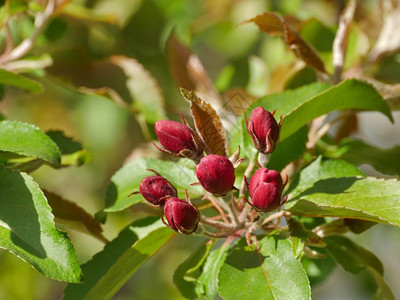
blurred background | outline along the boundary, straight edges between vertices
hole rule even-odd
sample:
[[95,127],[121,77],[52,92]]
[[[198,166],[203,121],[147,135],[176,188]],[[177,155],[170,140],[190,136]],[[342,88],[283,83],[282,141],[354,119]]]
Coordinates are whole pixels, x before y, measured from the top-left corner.
[[[154,134],[152,127],[151,113],[143,115],[136,109],[127,109],[126,104],[132,103],[132,92],[129,87],[130,74],[124,68],[124,58],[130,58],[143,67],[159,86],[163,108],[160,113],[171,119],[179,119],[179,113],[189,114],[189,107],[179,92],[179,85],[191,89],[203,87],[208,95],[218,94],[226,104],[239,92],[248,102],[268,94],[303,85],[318,80],[313,70],[299,63],[281,39],[261,32],[254,24],[239,24],[265,11],[274,11],[291,18],[301,36],[318,50],[328,70],[332,71],[332,46],[340,13],[347,3],[343,0],[150,0],[74,0],[66,2],[38,37],[30,55],[48,66],[31,70],[27,75],[40,81],[45,89],[43,93],[33,94],[10,88],[3,92],[5,97],[0,103],[0,113],[10,120],[18,120],[36,125],[44,131],[57,129],[82,142],[91,156],[91,161],[83,166],[57,170],[44,166],[31,174],[41,187],[77,203],[93,215],[104,207],[105,191],[112,175],[130,159],[146,156],[161,156],[149,143]],[[182,299],[172,282],[172,275],[177,266],[189,255],[194,244],[200,244],[201,240],[188,236],[178,236],[141,267],[113,299]],[[378,39],[381,28],[394,10],[400,20],[399,1],[359,0],[351,30],[345,67],[347,77],[359,70],[367,55]],[[0,251],[0,300],[61,299],[65,283],[57,282],[43,276],[11,254]],[[368,231],[354,238],[380,258],[385,268],[385,276],[396,297],[400,299],[400,229],[382,225],[377,225]],[[313,299],[370,299],[372,293],[369,278],[348,273],[337,267],[324,283],[313,287]],[[359,137],[384,148],[400,145],[400,130],[377,113],[361,113],[354,131]],[[362,75],[373,78],[384,84],[400,83],[400,54],[393,51],[380,56],[363,69]],[[104,247],[101,242],[85,234],[66,228],[77,253],[80,263],[84,263]],[[105,236],[111,240],[131,221],[144,215],[139,211],[128,210],[120,213],[110,214],[104,226]],[[34,30],[33,17],[23,10],[14,14],[10,25],[15,44],[30,36]],[[192,53],[197,54],[192,73],[188,72],[182,63]],[[371,175],[382,176],[366,164],[363,169]],[[3,30],[0,39],[4,51],[5,34]],[[399,115],[395,113],[395,118],[400,121]],[[27,1],[14,0],[23,4]]]

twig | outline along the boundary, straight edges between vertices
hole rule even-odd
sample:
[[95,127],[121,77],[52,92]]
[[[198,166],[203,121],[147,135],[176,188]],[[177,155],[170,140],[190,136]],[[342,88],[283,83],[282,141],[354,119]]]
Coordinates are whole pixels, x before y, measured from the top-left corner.
[[291,213],[287,211],[283,210],[269,216],[263,220],[262,225],[262,226],[267,224],[276,219],[278,219],[284,216],[286,217],[291,215]]
[[38,36],[43,30],[50,18],[53,14],[56,6],[56,0],[48,0],[47,6],[44,11],[37,14],[35,18],[34,26],[34,30],[30,37],[29,37],[24,40],[16,47],[11,51],[7,52],[7,49],[0,58],[0,64],[4,64],[4,63],[20,59],[24,56],[33,48],[35,40]]

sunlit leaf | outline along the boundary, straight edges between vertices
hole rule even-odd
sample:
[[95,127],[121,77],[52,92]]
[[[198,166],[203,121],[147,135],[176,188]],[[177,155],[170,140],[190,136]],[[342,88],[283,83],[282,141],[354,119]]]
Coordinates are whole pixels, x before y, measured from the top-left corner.
[[30,157],[35,157],[51,163],[55,165],[59,165],[61,160],[61,154],[59,149],[55,143],[45,134],[36,127],[30,124],[14,121],[0,121],[0,151],[6,151]]
[[299,129],[319,116],[323,115],[335,110],[351,109],[364,110],[375,110],[384,114],[392,121],[394,121],[389,108],[387,104],[373,87],[365,81],[361,81],[354,79],[349,79],[309,99],[305,99],[285,115],[284,114],[283,125],[281,132],[280,139],[283,140],[295,132]]
[[4,70],[5,69],[0,69],[0,84],[8,86],[6,85],[12,86],[31,92],[35,93],[39,93],[43,92],[43,88],[41,84],[36,81],[29,79],[28,78],[18,74]]
[[206,298],[211,300],[215,298],[218,292],[218,277],[220,269],[224,262],[230,248],[229,245],[224,243],[222,246],[210,252],[205,262],[202,272],[197,281],[196,291],[198,295],[204,295]]
[[51,213],[51,209],[43,193],[31,177],[26,174],[11,170],[0,165],[0,247],[13,253],[34,267],[38,271],[51,278],[62,281],[73,282],[78,282],[82,281],[82,273],[77,260],[73,247],[66,234],[55,229],[54,218]]
[[191,109],[193,117],[195,122],[196,128],[205,143],[209,154],[218,154],[224,156],[228,156],[227,149],[227,141],[226,134],[222,125],[220,118],[212,106],[208,103],[197,96],[195,92],[191,92],[181,88],[181,92],[184,97],[190,104]]
[[311,295],[309,283],[305,272],[300,261],[294,257],[291,242],[282,236],[270,236],[262,239],[258,244],[260,248],[259,253],[246,244],[246,240],[241,240],[232,250],[228,255],[221,269],[219,276],[219,290],[220,294],[223,299],[244,299],[248,298],[249,294],[256,299],[311,299]]
[[119,233],[118,237],[106,245],[102,251],[98,253],[90,260],[82,266],[85,278],[84,284],[69,284],[64,291],[64,299],[110,299],[113,295],[138,268],[147,259],[169,240],[174,233],[169,229],[164,226],[158,217],[146,217],[148,218],[138,220],[132,223]]
[[314,216],[327,216],[347,218],[356,218],[374,222],[378,222],[400,226],[400,181],[393,179],[384,180],[371,177],[363,177],[362,173],[355,167],[343,161],[335,160],[323,160],[319,158],[301,171],[289,189],[290,196],[288,201],[285,205],[286,209],[296,214]]
[[56,222],[72,228],[77,229],[93,236],[103,242],[108,242],[105,238],[102,233],[102,229],[99,223],[94,220],[94,217],[84,210],[84,209],[73,202],[65,199],[59,195],[46,191],[44,191],[46,197],[51,208],[52,208],[52,212],[55,217]]
[[169,228],[164,227],[154,230],[144,237],[140,239],[130,248],[121,255],[96,284],[90,291],[84,299],[110,299],[122,286],[138,269],[143,263],[154,255],[175,233]]
[[145,116],[145,118],[148,122],[153,124],[157,121],[166,117],[164,109],[164,103],[165,101],[160,86],[154,78],[140,63],[133,59],[122,56],[112,56],[111,61],[122,69],[127,77],[127,81],[126,84],[131,96],[133,100],[133,107]]

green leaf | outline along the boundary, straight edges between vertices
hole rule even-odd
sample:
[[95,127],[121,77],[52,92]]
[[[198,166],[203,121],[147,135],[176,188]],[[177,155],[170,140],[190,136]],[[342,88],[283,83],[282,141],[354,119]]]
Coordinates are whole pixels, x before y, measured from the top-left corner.
[[59,165],[61,160],[61,154],[56,144],[45,134],[36,127],[30,124],[14,121],[0,121],[0,150],[14,153],[26,156],[38,158],[56,165]]
[[219,291],[222,298],[227,299],[247,299],[250,292],[253,299],[311,299],[310,286],[305,272],[299,260],[294,257],[292,246],[289,240],[281,236],[270,236],[262,239],[259,243],[260,251],[256,251],[247,245],[244,239],[235,246],[227,257],[220,271],[219,278]]
[[31,265],[40,272],[49,277],[57,280],[71,282],[80,282],[82,279],[82,272],[79,266],[73,247],[66,234],[55,229],[54,218],[51,213],[51,209],[45,197],[37,184],[26,174],[15,171],[0,165],[0,247],[13,253]]
[[10,72],[3,69],[0,69],[0,84],[3,85],[7,85],[12,86],[31,92],[35,93],[39,93],[43,92],[43,88],[41,84],[36,81],[29,79],[28,78],[15,73]]
[[295,133],[283,141],[278,143],[277,147],[271,155],[270,160],[268,164],[268,168],[275,170],[280,171],[287,165],[301,156],[306,150],[306,144],[308,140],[308,128],[306,125]]
[[325,249],[318,248],[318,252],[322,255],[326,255],[326,257],[323,257],[314,259],[308,258],[304,256],[302,259],[302,263],[305,270],[309,279],[311,286],[315,285],[324,281],[328,276],[335,268],[337,264],[330,256],[326,254]]
[[103,251],[99,252],[89,261],[82,266],[85,278],[84,284],[69,284],[64,291],[64,299],[109,299],[139,267],[142,263],[152,255],[163,245],[169,240],[174,233],[169,229],[164,226],[158,217],[148,217],[134,222],[121,231],[117,238],[116,238],[105,246]]
[[204,265],[202,272],[197,281],[196,291],[198,295],[204,295],[206,298],[211,300],[215,298],[218,292],[218,276],[221,268],[228,254],[228,250],[230,249],[229,244],[224,243],[222,246],[212,251],[208,256]]
[[[275,118],[279,121],[280,115],[285,116],[304,102],[313,97],[319,94],[330,87],[330,85],[323,83],[314,83],[292,90],[290,90],[280,93],[268,95],[254,102],[246,112],[247,118],[255,107],[261,106],[272,113],[276,109]],[[255,154],[254,145],[247,131],[244,119],[240,117],[230,136],[232,141],[231,146],[231,151],[235,151],[238,145],[240,145],[241,149],[245,155],[249,157]],[[304,136],[304,132],[301,133],[292,138],[291,142],[283,143],[282,137],[279,146],[286,155],[290,146],[291,148],[293,143],[298,142],[295,148],[290,149],[290,158],[296,158],[304,152],[305,145]],[[288,159],[284,160],[285,155],[275,154],[274,162],[278,167],[284,164]],[[286,127],[284,122],[282,130]],[[273,152],[279,153],[280,151],[277,150]],[[271,165],[273,159],[271,156]],[[305,125],[304,123],[299,129]]]
[[86,299],[96,299],[100,300],[105,299],[110,299],[119,289],[137,270],[143,263],[157,252],[175,233],[168,228],[164,227],[156,230],[150,233],[144,238],[139,240],[118,259],[115,263],[87,295]]
[[369,83],[353,79],[349,79],[336,86],[330,88],[312,98],[306,99],[293,108],[284,116],[280,139],[283,141],[302,127],[316,118],[335,110],[351,109],[364,110],[374,110],[382,112],[384,114],[393,122],[393,118],[388,104],[384,101],[379,93]]
[[356,274],[360,272],[368,266],[374,268],[379,274],[383,275],[383,266],[379,259],[371,252],[362,247],[351,240],[343,236],[339,235],[331,235],[333,236],[324,237],[323,240],[327,245],[326,249],[329,254],[347,271]]
[[176,188],[180,190],[180,196],[184,197],[184,190],[187,189],[190,194],[200,195],[202,189],[198,186],[190,186],[190,184],[198,181],[194,169],[194,163],[191,161],[186,159],[182,159],[178,162],[164,161],[152,158],[143,158],[132,161],[124,166],[112,176],[110,185],[108,186],[106,198],[106,207],[105,212],[113,212],[120,211],[132,205],[143,201],[143,198],[140,194],[129,196],[133,191],[139,191],[139,187],[141,182],[144,177],[153,175],[155,174],[145,169],[151,169],[155,170],[173,184]]
[[361,172],[351,165],[343,161],[336,160],[323,160],[319,158],[300,172],[299,176],[293,183],[289,189],[290,198],[286,204],[286,209],[295,214],[315,216],[327,216],[347,218],[355,218],[400,226],[400,181],[393,179],[386,180],[370,177],[364,178],[359,176]]
[[133,100],[133,107],[143,114],[146,121],[152,124],[161,119],[166,118],[164,107],[164,103],[165,101],[160,86],[151,74],[136,60],[122,56],[113,56],[111,61],[121,68],[127,77],[126,85]]
[[400,156],[400,145],[389,149],[381,149],[370,145],[359,140],[353,140],[347,139],[342,141],[338,147],[329,146],[323,154],[332,158],[339,158],[356,165],[360,165],[365,163],[369,164],[376,169],[376,170],[385,174],[396,175],[400,175],[400,160],[398,159]]
[[56,143],[62,154],[61,159],[61,165],[66,166],[75,165],[80,166],[90,161],[90,154],[85,150],[80,142],[78,142],[72,138],[67,136],[61,131],[56,130],[52,130],[45,133]]
[[395,300],[395,298],[391,289],[380,273],[378,272],[373,268],[367,266],[367,270],[371,275],[374,278],[376,286],[376,291],[373,299],[376,300],[383,300],[381,299],[388,300]]
[[361,176],[365,176],[363,172],[359,170],[356,166],[341,160],[326,159],[320,156],[311,163],[301,170],[298,175],[290,185],[286,193],[294,197],[300,193],[312,187],[317,181],[332,178],[348,177]]
[[173,281],[183,296],[188,299],[196,299],[197,295],[195,291],[196,285],[196,281],[198,277],[199,273],[199,269],[204,262],[214,244],[215,243],[209,243],[207,244],[203,244],[194,252],[181,264],[178,267],[175,271],[173,277]]

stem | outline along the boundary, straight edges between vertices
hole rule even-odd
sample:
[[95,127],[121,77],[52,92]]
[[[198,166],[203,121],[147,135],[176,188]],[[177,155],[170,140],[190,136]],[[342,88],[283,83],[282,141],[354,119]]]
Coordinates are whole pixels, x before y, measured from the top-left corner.
[[278,219],[284,216],[286,217],[291,215],[291,213],[287,211],[282,210],[282,211],[277,212],[271,215],[264,219],[263,223],[262,221],[262,226],[267,224],[272,221],[276,219]]
[[42,31],[46,25],[50,18],[54,12],[56,4],[56,0],[49,0],[45,9],[43,12],[37,14],[35,18],[35,27],[34,31],[31,36],[22,41],[20,44],[11,51],[5,51],[0,58],[0,64],[20,59],[24,56],[33,48],[35,40]]
[[261,152],[259,152],[258,157],[258,162],[261,167],[265,168],[267,165],[270,159],[270,154],[266,154]]
[[217,229],[227,230],[228,231],[232,230],[235,226],[232,225],[234,224],[228,224],[218,221],[212,220],[208,218],[201,216],[200,222],[208,226],[213,227]]
[[[217,202],[221,202],[217,200],[220,200],[211,196],[213,195],[210,195],[207,197],[209,200],[213,205],[217,211],[218,211],[222,218],[225,223],[229,223],[229,222],[226,216],[224,211],[223,210]],[[226,204],[224,203],[223,203],[224,205]]]

